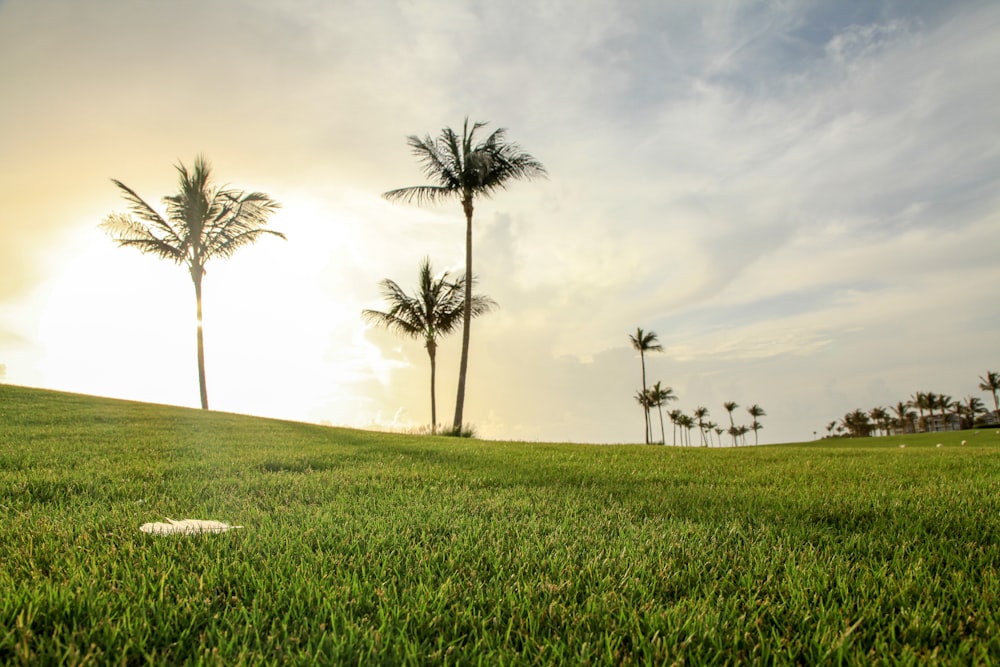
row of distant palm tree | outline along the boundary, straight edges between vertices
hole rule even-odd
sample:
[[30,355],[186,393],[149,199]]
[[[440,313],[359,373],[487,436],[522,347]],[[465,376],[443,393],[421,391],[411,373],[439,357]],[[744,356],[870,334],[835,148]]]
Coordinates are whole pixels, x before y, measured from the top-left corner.
[[[364,311],[363,318],[408,336],[423,338],[431,360],[432,429],[436,427],[435,358],[437,337],[454,330],[461,312],[463,338],[454,423],[455,432],[462,432],[471,320],[497,306],[489,297],[472,295],[472,224],[475,199],[491,196],[515,181],[545,177],[545,166],[506,137],[506,129],[499,128],[477,143],[477,133],[488,124],[479,121],[471,125],[466,117],[461,136],[450,128],[444,128],[438,138],[409,136],[407,141],[427,177],[434,183],[391,190],[382,195],[389,201],[433,203],[453,198],[460,200],[466,221],[464,275],[450,282],[445,275],[434,279],[428,258],[420,266],[420,289],[414,297],[406,294],[392,280],[381,281],[382,291],[389,307],[388,312]],[[209,408],[206,376],[202,311],[202,285],[207,261],[215,257],[227,257],[266,234],[286,238],[279,232],[265,229],[268,219],[281,206],[266,194],[217,187],[212,183],[210,166],[204,156],[196,156],[191,172],[181,163],[176,167],[180,177],[179,193],[164,197],[166,216],[158,212],[130,188],[117,180],[112,180],[128,203],[129,214],[111,213],[101,225],[121,247],[131,247],[187,267],[195,288],[197,323],[197,355],[201,408]]]
[[[758,444],[758,433],[763,427],[758,419],[767,413],[756,403],[747,409],[752,418],[751,425],[736,426],[733,417],[733,412],[738,406],[737,402],[730,401],[723,404],[729,415],[730,427],[727,431],[707,419],[709,412],[708,408],[699,405],[690,416],[677,409],[670,411],[668,415],[673,425],[673,445],[677,445],[677,429],[681,428],[681,444],[690,446],[690,432],[697,424],[700,434],[701,446],[711,446],[711,433],[715,431],[720,447],[722,433],[729,432],[734,447],[739,441],[746,445],[746,434],[753,430],[755,437],[755,444]],[[666,403],[678,400],[672,388],[662,386],[660,381],[647,388],[645,357],[646,352],[659,352],[663,350],[656,333],[637,328],[635,334],[628,335],[632,346],[640,355],[642,375],[642,390],[636,390],[635,399],[643,409],[645,430],[645,442],[650,445],[653,440],[652,422],[649,411],[654,408],[658,409],[661,434],[660,444],[665,444],[663,407]]]
[[864,437],[879,435],[965,429],[987,423],[1000,424],[1000,373],[988,371],[985,376],[980,376],[979,389],[992,395],[994,406],[992,416],[980,398],[971,395],[957,401],[948,395],[931,392],[915,392],[907,401],[900,401],[890,408],[878,406],[867,411],[860,409],[845,414],[842,419],[832,421],[826,425],[827,437]]

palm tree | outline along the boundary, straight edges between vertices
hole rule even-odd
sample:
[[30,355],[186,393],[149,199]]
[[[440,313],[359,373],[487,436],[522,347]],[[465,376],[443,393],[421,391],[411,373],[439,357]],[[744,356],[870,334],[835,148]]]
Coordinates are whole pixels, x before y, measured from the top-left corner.
[[658,380],[648,391],[650,398],[650,406],[658,408],[661,427],[661,444],[665,444],[665,437],[662,407],[666,402],[678,400],[678,397],[673,393],[673,389],[669,387],[662,387]]
[[197,355],[201,408],[208,410],[208,400],[205,366],[202,308],[202,283],[207,262],[214,257],[228,258],[241,248],[254,242],[264,234],[285,238],[283,234],[264,228],[268,219],[281,205],[265,194],[258,192],[248,193],[211,184],[211,167],[203,156],[196,156],[191,172],[182,163],[176,166],[179,176],[179,193],[162,198],[166,208],[166,218],[159,213],[133,190],[120,181],[112,179],[129,205],[129,213],[112,213],[100,224],[121,247],[130,247],[186,266],[194,285],[196,301],[197,333]]
[[968,396],[962,401],[955,404],[960,408],[959,415],[963,423],[963,428],[973,428],[977,419],[980,414],[985,414],[987,411],[982,401],[978,397]]
[[883,432],[887,437],[889,433],[888,425],[890,417],[888,411],[883,407],[879,406],[871,409],[869,413],[870,418],[872,419],[879,434]]
[[843,426],[848,432],[851,437],[866,437],[870,436],[872,427],[869,416],[865,411],[859,409],[845,415],[842,421]]
[[916,392],[910,397],[909,402],[910,406],[918,410],[918,430],[922,428],[925,432],[927,429],[927,424],[924,415],[924,410],[929,408],[929,394],[925,392],[920,392]]
[[998,392],[1000,392],[1000,372],[987,371],[986,376],[979,376],[980,382],[979,389],[985,392],[991,393],[993,398],[995,407],[994,418],[995,423],[1000,423],[1000,402],[998,402]]
[[[388,191],[383,195],[387,200],[422,203],[434,203],[458,197],[466,219],[466,252],[465,275],[472,276],[472,223],[475,198],[489,197],[508,186],[513,181],[544,177],[547,173],[543,165],[514,142],[507,141],[505,128],[498,129],[476,144],[477,134],[487,123],[475,122],[470,129],[467,117],[464,123],[461,138],[452,128],[444,128],[438,138],[409,136],[407,141],[414,155],[422,165],[424,175],[435,184],[407,187]],[[467,371],[473,297],[471,280],[466,282],[462,347],[454,424],[455,429],[462,428]]]
[[950,423],[946,413],[951,410],[954,404],[953,398],[949,395],[942,394],[938,396],[937,405],[940,412],[942,428],[941,431],[954,430],[949,427]]
[[678,422],[686,431],[686,438],[683,431],[682,433],[682,440],[687,446],[691,446],[690,437],[690,433],[695,425],[695,420],[690,416],[682,413],[678,418]]
[[759,445],[758,438],[758,431],[763,428],[757,418],[767,415],[763,408],[756,404],[755,404],[747,408],[749,414],[752,416],[753,420],[750,428],[755,432],[755,445]]
[[914,423],[915,413],[910,410],[908,404],[901,401],[898,401],[896,406],[892,407],[892,411],[895,415],[893,421],[897,428],[906,434],[908,425],[915,433],[916,429]]
[[724,432],[724,429],[716,425],[712,427],[714,428],[713,429],[716,434],[719,445],[721,448],[721,436]]
[[705,419],[708,416],[709,412],[708,408],[701,406],[697,406],[693,413],[693,416],[696,421],[699,428],[702,446],[706,446],[705,435],[706,422]]
[[[643,409],[644,413],[648,415],[649,408],[652,406],[653,400],[650,390],[636,390],[634,397]],[[647,427],[645,444],[650,444],[650,435]]]
[[[454,282],[449,282],[447,272],[438,278],[434,278],[429,258],[424,257],[419,268],[419,289],[413,296],[405,293],[396,282],[385,278],[380,284],[383,297],[389,308],[387,312],[364,309],[362,316],[366,321],[411,338],[423,338],[430,359],[431,375],[430,387],[431,397],[431,423],[432,433],[436,433],[436,354],[438,337],[451,333],[458,325],[464,313],[466,276],[461,276]],[[472,315],[476,317],[494,309],[498,305],[490,298],[483,295],[474,295],[472,301]]]
[[731,423],[731,426],[729,431],[733,438],[733,445],[736,446],[736,431],[734,423],[732,414],[735,409],[739,407],[737,403],[732,401],[724,402],[724,407],[729,414],[729,418]]
[[673,426],[673,446],[677,445],[676,439],[677,431],[677,427],[681,422],[684,416],[682,411],[678,409],[674,409],[668,413],[668,416],[672,422]]
[[[646,392],[646,379],[644,359],[645,352],[650,351],[662,351],[662,347],[658,342],[658,338],[656,332],[644,332],[642,328],[637,328],[635,335],[629,335],[630,340],[634,349],[640,352],[641,365],[642,369],[642,380],[643,392]],[[651,434],[648,406],[645,411],[646,444],[650,444]]]

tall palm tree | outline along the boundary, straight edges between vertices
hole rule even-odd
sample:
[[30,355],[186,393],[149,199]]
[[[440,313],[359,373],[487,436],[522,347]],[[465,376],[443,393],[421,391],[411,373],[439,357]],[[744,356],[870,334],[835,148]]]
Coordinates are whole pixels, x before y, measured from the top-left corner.
[[[470,126],[466,117],[461,136],[450,128],[443,128],[437,140],[428,135],[422,139],[414,135],[409,136],[407,141],[414,155],[421,163],[425,176],[435,184],[408,187],[391,190],[382,194],[387,200],[422,203],[434,203],[455,198],[460,201],[466,220],[466,252],[465,275],[472,276],[472,223],[475,199],[479,197],[489,197],[518,180],[530,180],[545,176],[547,172],[541,163],[515,143],[507,140],[505,128],[497,129],[477,143],[477,133],[488,124],[479,121]],[[466,281],[462,347],[454,424],[455,430],[462,427],[467,372],[473,296],[471,281]]]
[[[634,349],[640,352],[643,392],[646,392],[646,377],[644,359],[645,352],[650,351],[662,351],[662,347],[658,342],[658,338],[656,332],[644,332],[642,328],[637,328],[635,335],[629,335],[630,340]],[[651,437],[651,432],[648,407],[644,412],[645,418],[646,440],[646,444],[649,444]]]
[[705,418],[708,416],[709,412],[708,408],[703,406],[697,406],[693,413],[693,416],[696,421],[699,428],[702,446],[706,446],[705,435],[706,423]]
[[986,376],[979,376],[980,382],[979,389],[985,392],[991,392],[995,407],[994,416],[995,422],[1000,422],[1000,402],[998,402],[998,392],[1000,392],[1000,372],[987,371]]
[[[364,309],[362,316],[366,321],[411,338],[423,338],[429,356],[431,371],[430,389],[431,397],[431,421],[432,433],[436,433],[437,422],[436,407],[436,354],[439,336],[450,334],[461,321],[465,308],[465,292],[466,276],[460,276],[455,282],[449,282],[447,271],[440,278],[434,278],[429,258],[424,257],[419,268],[419,290],[413,295],[407,295],[396,282],[385,278],[380,284],[383,297],[389,308],[387,312]],[[474,295],[472,299],[472,313],[474,317],[487,313],[497,307],[496,303],[486,295]]]
[[759,421],[759,417],[766,416],[764,409],[757,404],[755,404],[746,409],[753,419],[750,428],[754,431],[755,437],[755,445],[759,445],[758,438],[758,431],[763,428]]
[[665,437],[662,407],[666,402],[679,400],[671,387],[662,387],[659,380],[648,390],[650,397],[650,403],[651,407],[657,407],[659,411],[659,417],[661,428],[661,444],[665,444]]
[[731,426],[729,431],[733,438],[733,446],[736,446],[736,439],[735,426],[733,420],[733,412],[738,406],[737,402],[729,401],[724,403],[724,407],[729,414],[729,418],[731,423]]
[[215,186],[211,180],[211,168],[204,156],[196,156],[191,172],[182,164],[175,165],[179,175],[179,192],[162,198],[166,209],[165,218],[130,188],[120,181],[112,179],[129,205],[129,213],[112,213],[100,225],[121,247],[133,247],[142,252],[185,265],[194,284],[196,303],[197,331],[197,355],[201,408],[208,410],[202,311],[202,283],[207,262],[214,257],[228,258],[241,248],[252,243],[267,233],[284,239],[284,234],[264,228],[268,218],[281,206],[267,195],[259,192],[246,192]]

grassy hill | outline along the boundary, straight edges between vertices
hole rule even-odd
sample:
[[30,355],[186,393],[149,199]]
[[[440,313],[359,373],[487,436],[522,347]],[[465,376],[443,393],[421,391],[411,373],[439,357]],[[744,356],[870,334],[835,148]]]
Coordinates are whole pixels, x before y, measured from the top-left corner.
[[[1000,434],[986,431],[721,450],[508,443],[382,434],[125,402],[0,385],[0,663],[277,663],[482,664],[861,663],[981,664],[1000,661]],[[157,536],[139,532],[139,525],[168,518],[214,519],[245,527],[223,535]]]

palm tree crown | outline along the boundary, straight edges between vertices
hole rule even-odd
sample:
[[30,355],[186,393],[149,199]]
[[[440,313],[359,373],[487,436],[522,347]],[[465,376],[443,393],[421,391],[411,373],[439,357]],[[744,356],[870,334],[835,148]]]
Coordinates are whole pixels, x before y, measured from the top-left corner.
[[987,371],[986,376],[980,376],[980,383],[979,387],[982,391],[991,393],[994,402],[995,410],[994,414],[996,418],[1000,418],[1000,402],[998,402],[998,392],[1000,392],[1000,372]]
[[[381,282],[382,295],[389,308],[387,312],[366,309],[361,313],[364,320],[406,337],[423,338],[430,359],[431,369],[431,394],[432,432],[436,432],[436,401],[435,390],[437,341],[439,336],[447,335],[456,329],[463,315],[465,300],[464,295],[466,279],[464,275],[453,282],[449,281],[447,272],[435,279],[429,259],[425,257],[419,266],[419,287],[416,295],[409,295],[394,281],[386,279]],[[494,309],[498,306],[492,299],[484,295],[474,295],[472,301],[472,315],[476,317]]]
[[239,249],[254,242],[267,233],[284,239],[284,234],[264,228],[269,217],[281,206],[267,195],[259,192],[245,192],[212,185],[210,166],[204,156],[197,156],[191,172],[182,163],[176,166],[179,176],[179,193],[162,198],[167,208],[165,218],[122,181],[112,179],[129,205],[129,214],[114,213],[108,216],[101,225],[121,247],[131,247],[187,267],[195,287],[197,307],[197,332],[199,379],[202,409],[209,409],[204,364],[204,349],[202,319],[202,283],[206,262],[215,257],[229,258]]
[[[518,180],[529,180],[546,176],[546,170],[542,164],[515,143],[507,140],[505,128],[496,129],[483,140],[477,142],[477,133],[488,124],[476,121],[470,129],[467,117],[464,122],[461,138],[452,128],[444,128],[438,138],[409,136],[407,141],[427,177],[433,184],[407,187],[387,191],[383,195],[387,200],[419,203],[434,203],[457,197],[461,202],[466,220],[466,259],[465,274],[472,277],[472,221],[475,198],[479,196],[489,197]],[[465,300],[463,316],[463,336],[454,426],[457,430],[462,427],[473,300],[471,282],[466,282]]]

